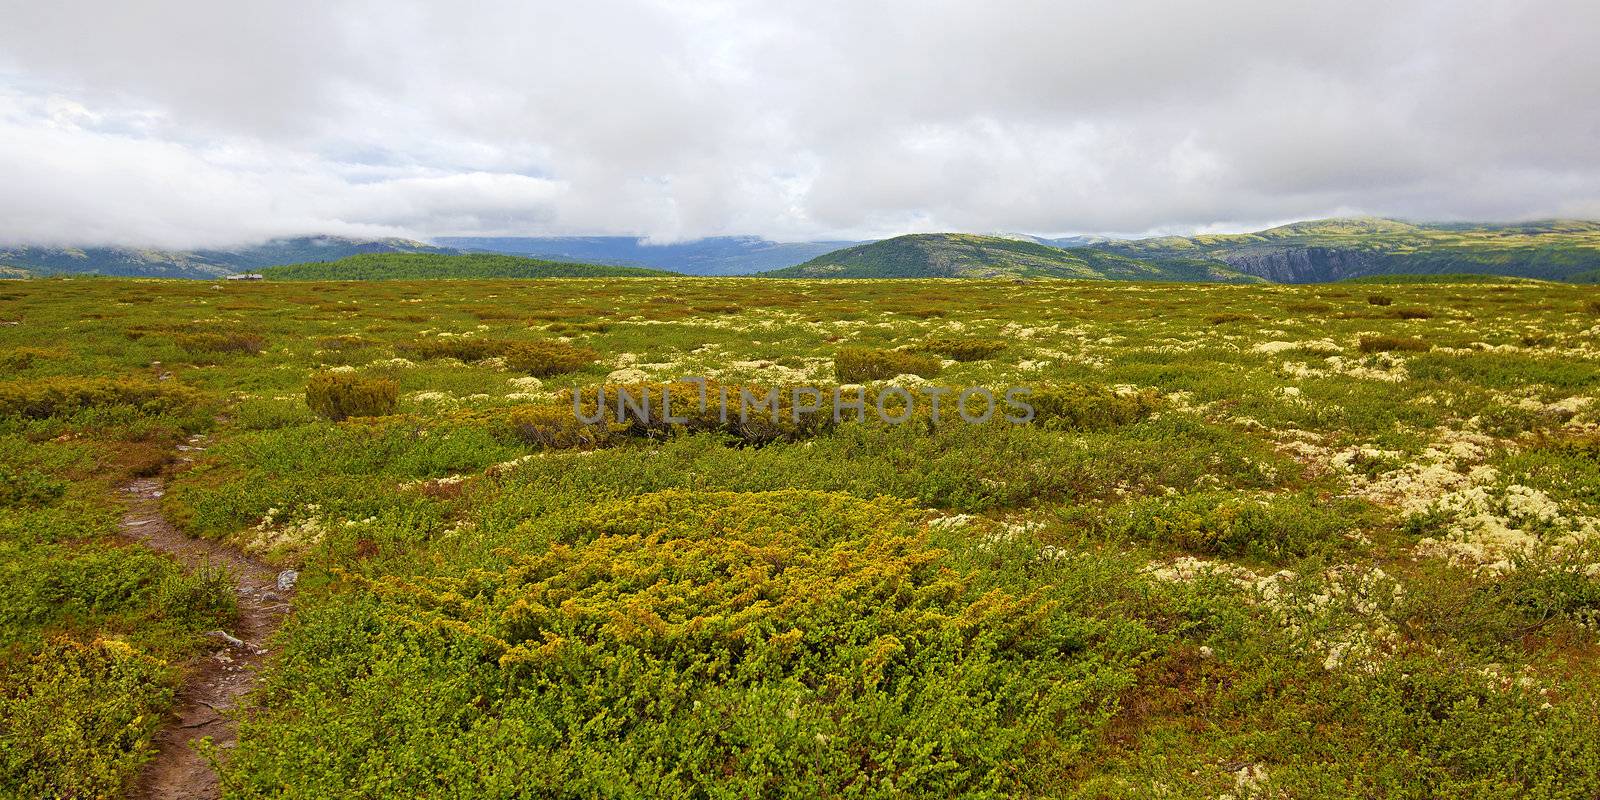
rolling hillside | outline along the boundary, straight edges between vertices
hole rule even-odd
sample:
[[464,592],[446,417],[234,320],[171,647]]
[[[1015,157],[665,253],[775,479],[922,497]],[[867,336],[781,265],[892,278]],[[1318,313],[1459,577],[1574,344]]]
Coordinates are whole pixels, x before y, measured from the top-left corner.
[[816,258],[797,266],[764,274],[775,277],[808,278],[1006,278],[1043,277],[1100,280],[1195,281],[1252,282],[1261,280],[1237,274],[1222,264],[1184,257],[1153,261],[1085,248],[1066,249],[1015,238],[958,234],[914,234],[843,249]]
[[677,273],[631,267],[569,263],[493,254],[386,253],[357,255],[331,262],[318,262],[272,267],[259,270],[268,280],[360,280],[622,277],[667,277]]
[[1375,217],[1302,222],[1247,234],[1170,237],[1095,244],[1097,251],[1145,259],[1193,258],[1218,260],[1236,271],[1284,283],[1324,282],[1371,276],[1402,274],[1486,274],[1554,280],[1571,280],[1600,268],[1600,223],[1564,220],[1513,224],[1414,224]]
[[210,279],[240,272],[256,271],[264,267],[315,261],[328,261],[365,253],[386,253],[403,252],[442,253],[459,252],[404,239],[357,239],[333,236],[308,236],[274,240],[259,244],[230,249],[210,249],[178,251],[117,247],[67,248],[26,247],[0,247],[0,265],[24,269],[37,274],[98,274],[115,276]]

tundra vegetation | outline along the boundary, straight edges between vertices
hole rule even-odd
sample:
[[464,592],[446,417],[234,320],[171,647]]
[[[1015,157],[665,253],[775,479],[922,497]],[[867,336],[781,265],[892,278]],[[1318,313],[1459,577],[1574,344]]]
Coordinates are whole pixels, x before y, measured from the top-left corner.
[[[114,797],[136,773],[192,659],[205,658],[236,612],[226,575],[190,569],[118,537],[118,486],[136,476],[166,475],[165,514],[192,535],[225,541],[300,574],[298,595],[233,748],[218,752],[226,797],[1341,797],[1594,798],[1600,781],[1600,299],[1592,288],[1521,281],[1383,283],[1384,305],[1362,286],[632,278],[334,283],[31,279],[0,288],[0,796]],[[706,376],[709,388],[930,384],[1033,389],[1034,423],[935,421],[918,399],[909,424],[725,420],[687,406],[682,421],[573,415],[609,387],[692,398],[683,376]]]

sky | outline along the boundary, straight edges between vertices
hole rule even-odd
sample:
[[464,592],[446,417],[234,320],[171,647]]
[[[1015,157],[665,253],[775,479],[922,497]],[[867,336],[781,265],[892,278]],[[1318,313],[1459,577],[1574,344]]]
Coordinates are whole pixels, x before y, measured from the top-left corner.
[[1595,0],[1210,0],[1206,2],[1027,0],[819,0],[768,2],[301,0],[244,3],[176,0],[0,0],[0,244],[189,248],[234,245],[280,236],[637,235],[664,242],[718,235],[758,235],[779,240],[858,239],[925,231],[1136,234],[1245,230],[1296,219],[1369,213],[1423,221],[1600,217],[1600,6]]

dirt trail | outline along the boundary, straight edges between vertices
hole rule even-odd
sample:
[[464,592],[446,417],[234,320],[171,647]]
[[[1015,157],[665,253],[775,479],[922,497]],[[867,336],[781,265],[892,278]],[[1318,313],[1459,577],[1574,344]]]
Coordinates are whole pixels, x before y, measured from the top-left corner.
[[[124,535],[156,550],[173,555],[192,570],[208,564],[224,566],[234,580],[239,614],[232,630],[211,632],[217,648],[187,665],[185,680],[165,725],[156,738],[157,755],[145,767],[130,796],[139,800],[198,800],[219,797],[219,779],[205,758],[192,745],[206,736],[222,748],[231,748],[235,740],[235,723],[222,713],[234,709],[255,684],[256,672],[266,657],[268,641],[283,619],[292,590],[292,572],[280,583],[280,573],[233,547],[184,535],[161,514],[159,505],[165,484],[162,478],[143,478],[124,485],[126,512],[120,525]],[[182,450],[199,450],[200,437],[193,437]]]

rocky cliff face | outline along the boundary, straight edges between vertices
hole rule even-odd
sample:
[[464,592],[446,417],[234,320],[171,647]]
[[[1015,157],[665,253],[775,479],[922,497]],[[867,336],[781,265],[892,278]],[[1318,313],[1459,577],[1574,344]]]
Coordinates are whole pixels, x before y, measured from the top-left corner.
[[1306,247],[1274,251],[1244,251],[1222,254],[1216,256],[1235,270],[1275,282],[1290,283],[1328,282],[1375,274],[1382,271],[1380,257],[1369,253],[1318,247]]

